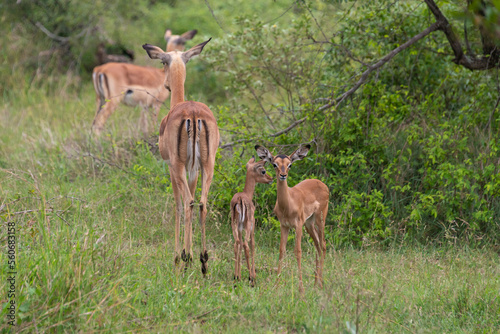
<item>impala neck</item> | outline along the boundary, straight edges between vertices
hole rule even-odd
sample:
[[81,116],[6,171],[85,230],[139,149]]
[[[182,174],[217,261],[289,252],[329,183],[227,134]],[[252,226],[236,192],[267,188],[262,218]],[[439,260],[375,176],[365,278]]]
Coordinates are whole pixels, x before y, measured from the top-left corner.
[[278,178],[277,181],[277,205],[282,211],[286,211],[290,207],[291,201],[289,193],[289,188],[286,180],[282,181]]
[[254,178],[250,175],[250,171],[247,171],[246,179],[245,184],[243,191],[252,201],[254,193],[256,182]]
[[171,100],[171,104],[170,108],[172,109],[175,105],[184,101],[184,86],[186,75],[186,68],[184,62],[180,61],[174,61],[170,66],[169,74],[170,78]]

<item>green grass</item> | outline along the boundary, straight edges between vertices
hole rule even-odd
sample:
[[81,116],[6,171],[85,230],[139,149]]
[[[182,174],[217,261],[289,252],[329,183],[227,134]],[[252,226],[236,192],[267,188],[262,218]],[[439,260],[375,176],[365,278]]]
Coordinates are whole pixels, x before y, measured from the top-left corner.
[[[93,115],[93,97],[90,85],[85,85],[80,95],[65,93],[54,98],[39,89],[9,96],[0,108],[0,161],[1,251],[6,254],[6,222],[15,222],[17,230],[17,332],[202,332],[321,332],[370,333],[407,332],[416,333],[453,332],[494,333],[500,331],[500,259],[494,248],[471,249],[464,245],[425,246],[396,245],[387,249],[369,247],[361,249],[342,248],[335,250],[329,242],[325,265],[325,287],[320,290],[313,286],[314,246],[305,238],[303,242],[303,270],[306,293],[302,299],[298,293],[296,261],[293,255],[293,243],[289,242],[284,271],[278,281],[276,273],[279,232],[259,226],[256,236],[257,287],[251,288],[245,279],[235,285],[233,281],[233,241],[228,219],[218,208],[210,207],[208,226],[209,276],[203,279],[197,260],[184,274],[176,275],[173,264],[173,201],[164,164],[139,142],[138,110],[121,108],[111,117],[106,134],[100,142],[89,140],[89,130]],[[3,308],[2,316],[5,320],[7,282],[3,279],[0,284]],[[199,230],[196,225],[194,253],[198,255],[200,242]],[[6,259],[2,258],[2,276],[7,274]],[[3,320],[2,331],[12,330]],[[243,265],[243,278],[249,273]]]

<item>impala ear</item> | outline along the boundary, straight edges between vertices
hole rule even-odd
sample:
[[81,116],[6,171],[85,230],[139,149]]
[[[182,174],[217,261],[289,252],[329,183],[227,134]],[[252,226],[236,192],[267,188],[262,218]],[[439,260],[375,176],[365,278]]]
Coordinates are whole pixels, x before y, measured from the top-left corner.
[[165,63],[169,64],[171,57],[160,48],[159,47],[148,44],[144,44],[142,47],[146,50],[148,54],[151,59],[159,59],[164,63]]
[[272,154],[266,148],[262,146],[257,145],[256,144],[255,149],[257,152],[257,154],[261,160],[264,160],[271,163],[273,158]]
[[181,35],[181,37],[185,39],[186,40],[190,40],[197,34],[197,30],[195,29],[193,30],[191,30],[186,32]]
[[164,52],[162,49],[156,46],[154,46],[150,44],[145,44],[141,46],[145,49],[151,59],[161,59],[161,54],[165,53]]
[[172,31],[169,29],[167,29],[164,35],[164,38],[167,43],[168,43],[169,40],[172,35]]
[[295,161],[303,159],[307,154],[310,149],[311,146],[308,144],[300,147],[290,155],[290,157],[291,163],[295,162]]
[[210,39],[206,41],[195,46],[189,50],[183,53],[182,54],[182,58],[184,62],[185,63],[186,63],[193,57],[199,55],[202,51],[204,47],[211,39],[210,37]]
[[248,169],[250,164],[251,165],[255,163],[255,158],[253,155],[251,159],[250,157],[250,159],[247,163],[246,166]]

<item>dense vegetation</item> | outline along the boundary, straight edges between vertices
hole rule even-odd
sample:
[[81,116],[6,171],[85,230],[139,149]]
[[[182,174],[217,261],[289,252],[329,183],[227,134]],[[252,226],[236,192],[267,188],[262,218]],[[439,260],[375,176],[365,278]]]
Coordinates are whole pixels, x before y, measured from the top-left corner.
[[[472,71],[453,61],[455,55],[443,31],[435,31],[417,41],[371,72],[373,65],[436,22],[425,3],[418,1],[207,1],[202,5],[195,1],[123,0],[113,1],[36,0],[0,3],[1,48],[0,71],[0,209],[2,253],[7,253],[7,221],[15,224],[17,231],[17,331],[53,330],[58,331],[238,331],[310,332],[497,332],[500,328],[499,272],[500,218],[500,94],[499,68]],[[178,33],[193,29],[200,31],[188,47],[213,37],[201,55],[189,62],[186,86],[187,98],[207,103],[217,117],[222,136],[209,202],[210,279],[203,280],[197,264],[181,276],[173,274],[173,202],[167,168],[157,153],[157,133],[144,140],[137,125],[138,110],[122,107],[111,117],[101,139],[92,138],[90,127],[96,109],[90,72],[96,64],[96,46],[104,41],[111,50],[134,49],[137,64],[155,66],[140,46],[146,42],[164,47],[162,36],[167,27]],[[243,189],[245,163],[254,153],[257,142],[277,152],[291,153],[300,143],[312,143],[313,149],[306,159],[293,165],[289,181],[290,187],[306,178],[319,178],[330,187],[330,208],[327,220],[327,255],[324,291],[312,288],[314,246],[304,240],[305,298],[300,298],[296,289],[296,264],[290,247],[284,274],[277,282],[275,272],[279,224],[272,212],[276,198],[275,185],[258,185],[255,195],[257,228],[257,289],[242,283],[232,287],[232,240],[227,206],[233,194]],[[485,52],[484,30],[496,37],[499,7],[493,0],[483,11],[464,3],[437,2],[460,39],[467,41],[467,56]],[[8,314],[7,281],[1,280],[3,315]],[[371,71],[356,91],[349,93],[367,70]],[[2,273],[8,273],[6,263],[1,263]],[[2,330],[13,329],[2,321]]]

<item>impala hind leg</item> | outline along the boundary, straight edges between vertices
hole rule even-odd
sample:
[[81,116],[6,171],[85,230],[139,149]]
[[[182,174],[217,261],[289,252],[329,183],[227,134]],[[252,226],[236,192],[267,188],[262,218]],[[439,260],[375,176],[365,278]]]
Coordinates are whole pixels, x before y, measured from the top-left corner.
[[323,257],[322,252],[323,254],[319,236],[314,226],[312,219],[307,221],[306,222],[305,226],[306,230],[313,240],[316,250],[315,273],[315,284],[322,288],[321,267],[321,260]]
[[[194,204],[192,195],[191,195],[186,177],[186,172],[182,165],[180,168],[176,168],[180,173],[176,175],[171,172],[175,169],[173,168],[169,168],[172,177],[172,182],[175,182],[177,187],[178,193],[182,195],[182,202],[184,209],[184,247],[181,254],[181,259],[187,263],[186,268],[193,259],[192,248],[192,226],[193,208]],[[179,200],[181,196],[177,195],[175,200]],[[176,162],[170,162],[173,164]]]
[[[247,227],[245,230],[245,239],[243,243],[243,247],[245,252],[245,258],[249,272],[249,279],[252,285],[253,285],[252,271],[250,263],[250,247],[248,244],[250,233],[248,226]],[[240,233],[240,235],[241,237],[242,233]]]
[[[174,263],[176,267],[179,265],[181,258],[180,235],[180,222],[182,215],[183,205],[180,193],[177,185],[171,176],[171,183],[176,206],[175,219],[175,250]],[[170,175],[172,175],[171,172],[170,170]]]
[[232,224],[234,241],[234,259],[235,267],[234,274],[233,278],[235,281],[240,279],[240,271],[239,266],[240,262],[239,259],[241,252],[241,245],[238,231],[237,226],[237,222],[233,222]]
[[323,283],[323,276],[324,264],[326,253],[325,227],[326,223],[326,218],[328,210],[328,202],[326,206],[321,213],[316,215],[315,226],[316,231],[317,229],[320,247],[322,251],[320,261],[320,267],[319,276],[321,284]]
[[113,114],[117,107],[120,101],[110,100],[104,104],[100,104],[101,106],[96,112],[95,118],[94,118],[92,126],[92,129],[96,135],[100,135],[108,118]]
[[213,176],[213,164],[212,164],[206,168],[201,170],[202,184],[200,203],[200,221],[202,241],[202,250],[200,254],[201,269],[204,276],[205,276],[208,270],[208,266],[207,263],[209,258],[208,253],[206,247],[206,236],[205,231],[207,211],[207,203],[208,195]]
[[253,218],[250,223],[251,228],[250,237],[250,252],[251,262],[250,277],[251,285],[254,286],[255,284],[256,277],[255,262],[255,221]]

